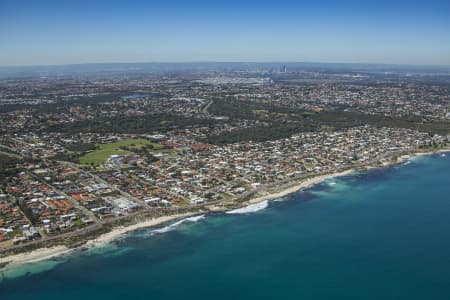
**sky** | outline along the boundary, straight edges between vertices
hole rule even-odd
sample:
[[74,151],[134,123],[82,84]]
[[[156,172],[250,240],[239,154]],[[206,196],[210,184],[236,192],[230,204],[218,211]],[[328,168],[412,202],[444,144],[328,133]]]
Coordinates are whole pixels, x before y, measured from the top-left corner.
[[115,62],[238,62],[242,61],[273,62],[334,62],[439,65],[450,65],[450,0],[353,0],[241,1],[231,0],[185,1],[81,0],[0,0],[0,66],[27,65],[46,65]]

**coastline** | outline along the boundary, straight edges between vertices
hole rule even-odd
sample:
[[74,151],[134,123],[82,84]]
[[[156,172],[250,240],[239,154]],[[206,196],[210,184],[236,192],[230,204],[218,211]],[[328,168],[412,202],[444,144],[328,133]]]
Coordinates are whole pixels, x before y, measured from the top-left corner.
[[94,239],[89,240],[83,245],[80,247],[97,247],[102,245],[107,244],[115,240],[121,236],[127,233],[137,230],[145,228],[149,228],[164,224],[178,219],[192,216],[200,214],[198,212],[192,213],[178,214],[160,217],[142,222],[137,223],[129,226],[123,226],[117,227],[112,230],[111,231],[101,235]]
[[[153,227],[172,222],[179,219],[201,214],[198,212],[188,212],[188,213],[169,215],[152,219],[127,226],[119,226],[114,228],[110,231],[100,235],[96,238],[87,240],[82,245],[72,248],[63,245],[59,245],[47,248],[40,248],[29,252],[25,252],[3,257],[0,257],[0,269],[7,267],[13,267],[41,261],[68,254],[81,249],[101,246],[109,243],[117,239],[124,234],[140,229]],[[328,179],[349,175],[356,172],[357,167],[346,170],[327,174],[315,176],[294,182],[289,186],[278,191],[272,192],[265,191],[266,194],[258,196],[242,203],[245,206],[280,198],[296,192],[302,189],[310,188]],[[368,165],[364,167],[365,170],[378,169],[405,162],[415,157],[431,155],[450,152],[450,149],[440,149],[435,151],[423,152],[419,152],[399,156],[395,161],[388,162],[382,166],[376,165]],[[222,207],[220,208],[216,207],[208,209],[210,212],[217,211],[226,211],[230,209]]]
[[247,202],[250,204],[254,204],[265,201],[272,200],[283,197],[296,192],[302,189],[309,188],[324,181],[328,179],[349,175],[356,171],[354,169],[350,169],[344,171],[327,174],[317,176],[310,178],[305,179],[287,188],[277,192],[271,193],[251,199]]
[[81,249],[86,248],[98,247],[109,243],[115,240],[121,236],[132,231],[145,228],[153,227],[182,218],[192,216],[198,214],[198,212],[194,213],[176,214],[174,215],[164,216],[138,223],[125,227],[123,226],[117,227],[106,233],[99,236],[94,239],[88,240],[82,245],[73,249],[63,245],[46,248],[40,248],[32,251],[20,253],[0,258],[0,270],[4,267],[13,267],[36,262],[62,256]]
[[397,163],[401,163],[416,157],[425,156],[431,155],[440,154],[450,153],[450,149],[437,149],[439,150],[424,152],[417,152],[413,154],[409,154],[400,156],[397,160]]
[[33,263],[49,259],[67,254],[76,249],[71,249],[66,246],[60,245],[54,247],[46,248],[42,248],[31,251],[0,258],[0,265],[4,267],[11,267],[18,266],[29,263]]
[[[0,270],[4,267],[13,267],[36,262],[61,256],[85,248],[98,247],[112,242],[127,233],[144,228],[150,228],[182,218],[200,214],[197,211],[192,213],[178,214],[159,217],[127,226],[119,226],[114,228],[110,231],[99,236],[93,239],[88,240],[83,244],[75,248],[70,248],[64,245],[60,245],[47,248],[41,248],[27,252],[20,253],[4,257],[0,257]],[[328,179],[348,175],[354,172],[354,168],[345,171],[321,175],[305,179],[294,185],[275,193],[271,193],[251,199],[245,202],[245,206],[258,203],[265,201],[277,199],[296,192],[301,189],[309,188]],[[222,208],[214,211],[225,211],[228,209]]]

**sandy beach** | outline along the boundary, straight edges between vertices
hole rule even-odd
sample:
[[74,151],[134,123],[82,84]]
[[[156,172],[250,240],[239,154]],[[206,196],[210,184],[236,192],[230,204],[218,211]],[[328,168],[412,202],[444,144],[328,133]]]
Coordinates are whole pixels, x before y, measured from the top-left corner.
[[19,265],[27,263],[31,263],[43,260],[48,259],[66,254],[74,250],[69,248],[65,246],[59,245],[61,246],[56,246],[48,248],[42,248],[31,251],[0,258],[0,264],[5,264],[6,262],[8,266],[14,266]]
[[149,220],[124,227],[123,226],[114,228],[112,231],[105,233],[94,239],[87,241],[88,242],[82,246],[84,247],[94,247],[103,245],[111,242],[115,240],[121,236],[127,233],[143,228],[152,227],[168,222],[178,219],[187,217],[199,214],[197,211],[196,213],[174,214],[176,215],[165,216]]
[[309,188],[316,184],[320,183],[328,179],[336,177],[348,175],[355,171],[351,169],[341,172],[331,173],[310,178],[303,180],[297,184],[283,190],[275,193],[271,193],[266,195],[251,199],[249,202],[251,204],[283,197],[287,195],[295,192],[301,189]]
[[[86,242],[82,247],[97,247],[111,242],[123,235],[129,232],[140,229],[155,226],[182,218],[200,214],[198,212],[179,214],[156,218],[128,226],[117,227],[110,231]],[[12,266],[35,262],[63,255],[76,250],[62,245],[49,248],[42,248],[27,252],[0,258],[0,265],[5,264]],[[328,179],[352,174],[355,170],[351,169],[345,171],[332,173],[318,176],[302,180],[295,184],[278,192],[268,194],[254,198],[245,203],[248,205],[254,204],[283,197],[299,190],[311,187]],[[450,149],[444,149],[440,150],[400,156],[395,163],[400,163],[408,160],[414,157],[428,155],[450,152]],[[222,207],[216,211],[223,211],[226,210]],[[366,169],[377,168],[375,167],[367,167]],[[209,209],[212,211],[215,209]]]
[[[97,247],[111,242],[123,235],[129,232],[140,229],[159,225],[177,219],[191,216],[199,213],[187,213],[185,214],[179,214],[161,217],[142,222],[125,227],[117,227],[110,231],[94,239],[88,241],[81,247]],[[53,246],[55,247],[37,249],[29,252],[26,252],[0,258],[0,265],[5,264],[9,267],[30,263],[32,263],[64,255],[77,250],[77,248],[69,248],[63,245]]]
[[[199,213],[198,212],[194,213],[176,214],[175,215],[165,216],[153,219],[127,226],[123,226],[117,227],[110,231],[86,242],[86,243],[80,247],[97,247],[111,242],[123,235],[129,232],[144,228],[156,226],[165,223],[178,219],[196,215]],[[29,263],[31,263],[63,255],[76,250],[62,245],[48,248],[42,248],[27,252],[0,258],[0,264],[4,264],[7,263],[8,267]],[[253,204],[282,197],[302,189],[310,187],[323,181],[330,178],[351,174],[354,170],[347,170],[347,171],[328,174],[306,179],[288,188],[276,193],[269,194],[259,197],[251,199],[247,204]]]
[[403,155],[401,156],[397,159],[397,163],[401,163],[413,158],[416,157],[431,155],[436,154],[442,154],[449,153],[450,151],[450,149],[440,149],[440,150],[425,152],[420,152],[412,154],[407,155]]

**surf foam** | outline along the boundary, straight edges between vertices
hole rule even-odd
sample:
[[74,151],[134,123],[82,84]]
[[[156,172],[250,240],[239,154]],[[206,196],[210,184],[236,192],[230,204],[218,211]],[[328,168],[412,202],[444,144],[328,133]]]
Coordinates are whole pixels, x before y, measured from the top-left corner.
[[249,205],[245,207],[233,210],[226,212],[228,214],[244,214],[253,213],[264,209],[268,207],[268,200],[258,203]]
[[195,216],[186,218],[178,221],[174,223],[169,225],[162,228],[152,230],[151,232],[154,233],[163,233],[171,231],[175,229],[180,225],[186,222],[190,222],[192,223],[197,222],[206,218],[205,215],[198,215],[200,216]]

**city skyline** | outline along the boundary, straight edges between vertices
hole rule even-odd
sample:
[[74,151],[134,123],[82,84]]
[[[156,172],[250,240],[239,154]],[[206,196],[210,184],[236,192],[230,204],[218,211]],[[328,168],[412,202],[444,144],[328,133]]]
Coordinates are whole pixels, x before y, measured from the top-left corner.
[[180,1],[163,2],[159,1],[79,1],[67,3],[45,0],[38,4],[31,1],[0,2],[0,66],[79,64],[85,63],[144,62],[317,62],[431,65],[450,65],[450,4],[443,1],[365,1],[321,1],[317,3],[309,1],[284,1],[277,3],[266,1],[240,3],[233,1],[209,3],[205,1],[195,1],[187,3]]

